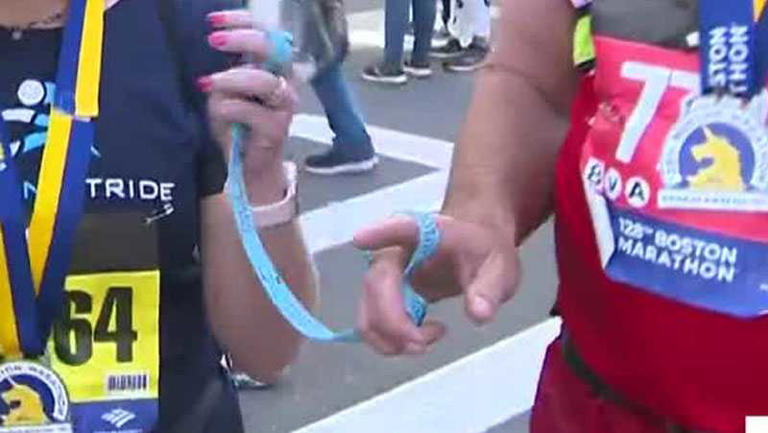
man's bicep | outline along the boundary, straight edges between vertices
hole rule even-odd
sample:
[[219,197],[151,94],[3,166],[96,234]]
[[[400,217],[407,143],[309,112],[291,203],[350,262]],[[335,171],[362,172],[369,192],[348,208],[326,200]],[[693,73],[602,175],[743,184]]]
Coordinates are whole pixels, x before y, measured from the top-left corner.
[[559,110],[567,110],[575,89],[576,73],[572,62],[573,46],[573,37],[576,15],[571,0],[502,0],[502,14],[495,26],[494,37],[494,49],[489,60],[489,69],[498,69],[520,75],[528,81],[550,101]]

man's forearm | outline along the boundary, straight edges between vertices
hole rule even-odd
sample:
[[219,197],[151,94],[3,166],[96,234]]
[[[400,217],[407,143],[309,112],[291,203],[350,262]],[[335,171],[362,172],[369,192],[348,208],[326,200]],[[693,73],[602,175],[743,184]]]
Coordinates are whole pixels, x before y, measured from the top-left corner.
[[468,117],[460,136],[454,156],[452,173],[444,208],[448,214],[496,225],[520,242],[547,217],[551,208],[554,165],[559,145],[564,137],[568,122],[567,113],[559,112],[535,88],[527,79],[514,71],[492,66],[482,71],[471,105]]
[[501,1],[501,18],[495,23],[493,47],[486,66],[479,75],[467,120],[458,140],[445,207],[447,213],[495,226],[520,242],[545,219],[551,210],[554,166],[557,152],[566,132],[571,102],[576,88],[576,76],[571,61],[572,45],[575,16],[568,2],[561,0],[539,0],[535,1]]
[[[205,280],[205,297],[210,321],[217,337],[223,346],[231,352],[238,367],[262,380],[270,382],[276,380],[281,370],[296,356],[301,338],[280,315],[265,295],[245,255],[236,230],[230,206],[225,196],[219,195],[205,200],[203,204],[203,255]],[[316,277],[303,242],[299,224],[295,222],[260,230],[262,240],[275,265],[299,299],[310,308],[314,307],[316,300]],[[265,199],[270,195],[269,188],[264,187]]]

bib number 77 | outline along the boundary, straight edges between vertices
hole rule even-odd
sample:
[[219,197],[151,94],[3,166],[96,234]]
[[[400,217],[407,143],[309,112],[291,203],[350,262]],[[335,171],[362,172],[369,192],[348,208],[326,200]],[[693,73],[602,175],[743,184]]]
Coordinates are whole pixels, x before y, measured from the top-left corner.
[[643,86],[637,103],[627,121],[615,154],[617,160],[626,163],[630,163],[644,134],[656,114],[665,93],[671,87],[690,91],[695,96],[700,88],[700,79],[698,74],[635,61],[626,61],[621,68],[621,77],[625,79],[640,82]]

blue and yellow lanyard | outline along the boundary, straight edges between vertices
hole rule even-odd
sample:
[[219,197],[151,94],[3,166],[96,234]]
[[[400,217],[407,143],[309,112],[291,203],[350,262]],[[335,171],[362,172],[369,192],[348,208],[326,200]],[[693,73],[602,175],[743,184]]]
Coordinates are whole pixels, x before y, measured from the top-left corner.
[[768,68],[768,22],[765,14],[766,0],[740,0],[734,1],[712,0],[699,0],[700,33],[701,89],[703,95],[709,94],[728,95],[748,99],[753,97],[763,89]]
[[104,0],[71,0],[60,54],[55,95],[51,109],[49,127],[38,178],[37,191],[27,237],[21,186],[9,144],[7,131],[0,117],[0,225],[0,331],[0,355],[7,358],[36,357],[43,354],[52,323],[62,304],[64,285],[77,226],[82,215],[86,177],[94,135],[93,119],[98,116],[104,22]]

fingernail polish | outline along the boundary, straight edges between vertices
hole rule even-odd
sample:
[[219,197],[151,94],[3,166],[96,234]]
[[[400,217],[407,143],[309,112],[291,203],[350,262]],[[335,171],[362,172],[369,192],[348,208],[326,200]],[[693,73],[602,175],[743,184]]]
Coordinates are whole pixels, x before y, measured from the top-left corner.
[[226,15],[220,12],[215,12],[208,14],[206,18],[209,24],[214,27],[218,27],[224,25],[226,22]]
[[227,41],[228,38],[226,34],[219,32],[215,32],[217,33],[212,33],[208,38],[209,44],[213,46],[214,47],[221,47],[225,45]]
[[197,85],[200,91],[206,93],[210,91],[212,87],[212,79],[208,76],[204,76],[197,79]]

